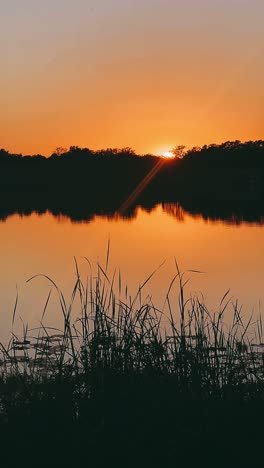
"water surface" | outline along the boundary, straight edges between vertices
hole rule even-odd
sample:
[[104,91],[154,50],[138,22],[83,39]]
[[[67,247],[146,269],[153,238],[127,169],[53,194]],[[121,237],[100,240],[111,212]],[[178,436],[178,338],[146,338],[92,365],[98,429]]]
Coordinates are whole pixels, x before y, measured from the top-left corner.
[[[91,272],[85,257],[92,263],[92,274],[96,275],[96,263],[105,264],[107,245],[109,238],[111,243],[109,275],[116,269],[121,271],[123,282],[127,284],[132,296],[140,284],[161,264],[165,262],[146,286],[144,295],[150,294],[158,307],[162,307],[170,282],[175,272],[175,258],[182,270],[201,270],[203,274],[186,273],[190,280],[187,290],[195,294],[203,293],[205,300],[213,312],[227,290],[231,287],[230,296],[233,300],[238,298],[246,317],[253,311],[257,314],[262,307],[263,301],[264,228],[261,221],[245,222],[235,216],[223,221],[189,214],[176,204],[162,204],[151,210],[137,209],[129,219],[96,215],[86,222],[72,222],[69,217],[55,216],[48,212],[41,214],[31,213],[25,217],[15,213],[0,222],[1,251],[0,279],[1,289],[0,306],[1,310],[0,323],[2,337],[6,340],[10,330],[17,285],[19,296],[16,322],[37,326],[51,285],[43,277],[26,284],[27,279],[37,274],[45,274],[52,278],[65,293],[68,299],[75,280],[74,257],[76,257],[83,277]],[[57,325],[59,315],[55,292],[52,296],[47,318],[49,323]]]

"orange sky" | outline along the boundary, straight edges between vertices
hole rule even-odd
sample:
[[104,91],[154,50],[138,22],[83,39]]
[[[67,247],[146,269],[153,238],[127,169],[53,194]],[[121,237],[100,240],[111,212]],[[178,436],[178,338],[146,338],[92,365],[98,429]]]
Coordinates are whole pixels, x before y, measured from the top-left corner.
[[264,33],[264,0],[153,0],[45,0],[14,0],[1,7],[0,32],[1,63],[0,90],[0,146],[13,152],[50,154],[57,146],[79,145],[93,148],[132,146],[136,151],[160,153],[178,144],[190,146],[236,139],[259,139],[264,137],[264,68],[263,55]]

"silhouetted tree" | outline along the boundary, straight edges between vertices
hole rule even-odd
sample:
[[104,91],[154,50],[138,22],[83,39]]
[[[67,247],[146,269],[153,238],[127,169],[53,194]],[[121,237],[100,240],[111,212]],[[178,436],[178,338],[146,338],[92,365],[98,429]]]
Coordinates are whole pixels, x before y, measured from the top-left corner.
[[185,152],[185,148],[187,148],[183,145],[179,145],[175,147],[172,150],[172,152],[176,158],[180,158],[180,159],[184,157]]

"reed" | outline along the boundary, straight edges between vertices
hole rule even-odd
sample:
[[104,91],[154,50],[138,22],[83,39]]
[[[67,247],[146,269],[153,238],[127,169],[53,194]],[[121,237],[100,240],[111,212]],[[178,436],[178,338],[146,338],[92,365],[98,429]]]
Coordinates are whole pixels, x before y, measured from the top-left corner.
[[[24,325],[21,337],[13,335],[7,347],[1,344],[1,377],[3,381],[15,376],[32,380],[74,378],[84,378],[97,372],[110,372],[121,375],[130,374],[154,374],[173,377],[177,390],[207,396],[216,394],[223,395],[227,387],[236,391],[243,391],[249,384],[262,385],[264,376],[263,372],[264,348],[261,316],[253,325],[252,317],[244,324],[239,302],[231,303],[228,298],[229,290],[221,301],[218,312],[211,314],[205,304],[197,297],[185,297],[185,273],[181,273],[176,263],[176,273],[168,290],[163,310],[157,309],[151,300],[142,302],[142,292],[155,272],[151,274],[139,288],[134,298],[128,295],[127,286],[123,292],[121,274],[117,279],[115,273],[110,279],[107,273],[108,261],[105,269],[98,263],[96,277],[91,276],[83,282],[76,262],[76,281],[68,305],[62,292],[50,277],[46,277],[58,296],[63,319],[63,329],[57,329],[43,324],[51,295],[50,290],[42,315],[39,328],[31,329]],[[172,285],[178,281],[178,299],[172,303],[171,295]],[[72,312],[77,303],[80,313],[78,318],[73,318]],[[17,299],[12,320],[13,326],[16,316]],[[228,322],[224,321],[228,309]]]
[[[219,305],[219,311],[211,314],[205,304],[197,297],[185,297],[186,274],[181,272],[177,264],[175,275],[168,290],[162,310],[157,309],[150,299],[143,300],[143,291],[154,273],[140,286],[134,298],[123,285],[120,273],[108,276],[109,251],[105,267],[97,264],[97,274],[83,281],[76,261],[76,280],[69,303],[52,279],[45,277],[58,296],[64,326],[59,329],[45,325],[45,317],[51,295],[50,291],[44,308],[39,327],[35,330],[24,326],[20,337],[13,335],[7,347],[1,344],[0,413],[1,424],[14,430],[22,421],[33,433],[36,426],[46,436],[52,423],[52,434],[64,434],[65,427],[74,432],[75,447],[88,435],[91,450],[99,450],[101,444],[113,443],[112,431],[121,438],[118,446],[135,438],[135,431],[140,450],[143,434],[156,432],[162,440],[164,436],[161,427],[169,429],[167,444],[172,439],[168,457],[175,455],[173,447],[181,445],[186,435],[194,441],[200,428],[208,436],[206,425],[214,426],[214,417],[218,422],[214,430],[220,434],[224,426],[221,411],[227,416],[238,405],[258,404],[263,408],[264,356],[261,316],[255,324],[251,318],[244,324],[241,309],[237,302],[231,304],[226,293]],[[176,302],[171,290],[178,283],[178,296]],[[73,311],[78,306],[79,316],[75,317]],[[15,305],[12,322],[16,321],[16,309]],[[186,421],[195,420],[186,429]],[[224,320],[228,310],[229,320]],[[237,409],[236,418],[241,416]]]

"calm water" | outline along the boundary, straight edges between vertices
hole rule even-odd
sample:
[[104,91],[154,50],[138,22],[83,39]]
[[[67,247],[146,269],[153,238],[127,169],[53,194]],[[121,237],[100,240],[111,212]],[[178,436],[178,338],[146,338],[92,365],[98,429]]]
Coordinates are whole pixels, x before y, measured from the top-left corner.
[[[139,208],[134,219],[128,220],[119,219],[113,220],[97,216],[87,223],[72,223],[68,218],[56,217],[48,213],[41,215],[34,213],[28,216],[13,215],[0,223],[1,242],[0,247],[1,256],[0,275],[1,292],[0,303],[1,313],[0,317],[1,337],[5,342],[10,331],[17,284],[19,295],[17,314],[17,322],[21,324],[20,318],[31,326],[38,325],[50,286],[44,278],[38,278],[27,284],[26,280],[36,274],[44,274],[50,276],[65,293],[68,299],[75,279],[74,256],[76,257],[83,277],[89,274],[90,269],[84,257],[89,258],[95,275],[97,260],[104,266],[108,239],[111,243],[110,268],[109,273],[120,268],[123,280],[128,285],[130,292],[134,294],[138,285],[143,282],[161,263],[166,261],[145,288],[145,295],[151,294],[155,305],[162,306],[168,287],[175,272],[174,257],[182,270],[202,270],[203,274],[186,273],[190,280],[188,290],[198,294],[202,292],[209,307],[214,310],[226,291],[231,288],[230,297],[237,298],[243,306],[244,314],[248,315],[253,309],[256,314],[263,309],[264,226],[252,223],[229,224],[219,221],[207,221],[198,216],[193,217],[171,205],[166,207],[166,212],[160,205],[149,213]],[[54,292],[46,320],[52,325],[57,325],[59,318],[57,298]]]

